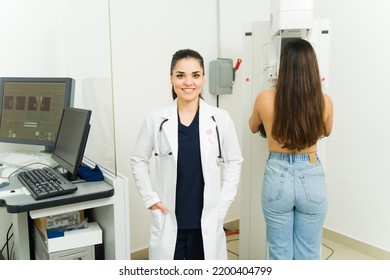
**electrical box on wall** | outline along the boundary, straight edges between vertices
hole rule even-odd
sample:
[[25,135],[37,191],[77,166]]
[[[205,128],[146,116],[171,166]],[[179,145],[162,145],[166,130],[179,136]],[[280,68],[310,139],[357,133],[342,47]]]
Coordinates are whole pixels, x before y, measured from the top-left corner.
[[209,67],[209,90],[211,94],[221,95],[222,94],[232,94],[233,89],[234,77],[234,72],[233,63],[232,59],[222,58],[218,58],[217,60],[211,61]]

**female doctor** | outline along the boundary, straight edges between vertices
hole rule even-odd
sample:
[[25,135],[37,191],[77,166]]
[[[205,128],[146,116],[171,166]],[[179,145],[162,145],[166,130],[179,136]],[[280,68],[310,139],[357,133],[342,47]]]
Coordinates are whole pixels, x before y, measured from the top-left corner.
[[[135,147],[131,157],[131,166],[136,185],[144,202],[145,207],[151,210],[152,217],[149,241],[149,259],[212,259],[227,259],[226,239],[223,227],[224,218],[236,194],[241,172],[242,157],[233,122],[228,113],[203,101],[201,93],[205,80],[204,62],[201,54],[189,49],[176,51],[172,58],[170,73],[172,88],[173,102],[168,106],[148,114],[139,133]],[[149,162],[152,155],[155,159],[155,179],[150,179]]]

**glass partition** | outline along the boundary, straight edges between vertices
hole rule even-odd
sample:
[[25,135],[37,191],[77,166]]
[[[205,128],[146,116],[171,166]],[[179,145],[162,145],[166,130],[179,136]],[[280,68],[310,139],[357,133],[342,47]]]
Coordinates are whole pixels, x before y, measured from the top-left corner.
[[75,94],[74,107],[84,108],[92,110],[90,133],[85,153],[85,157],[115,174],[117,173],[116,162],[113,104],[110,33],[110,4],[109,0],[85,0],[81,1],[70,1],[63,12],[64,56],[65,71],[66,75],[75,79]]
[[[85,153],[85,157],[115,174],[117,169],[116,165],[112,83],[110,29],[110,0],[38,0],[34,1],[26,0],[7,1],[2,5],[0,21],[3,26],[7,26],[2,34],[1,77],[70,77],[75,81],[73,106],[92,110],[91,123],[91,128]],[[26,150],[41,151],[43,146],[35,145],[22,145],[0,141],[0,154],[15,150]]]

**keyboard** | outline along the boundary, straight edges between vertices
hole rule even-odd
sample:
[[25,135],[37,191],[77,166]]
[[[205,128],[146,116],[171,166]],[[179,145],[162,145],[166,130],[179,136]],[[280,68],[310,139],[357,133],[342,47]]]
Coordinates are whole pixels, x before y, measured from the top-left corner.
[[11,151],[0,154],[0,162],[4,165],[20,168],[31,164],[38,163],[54,168],[59,165],[55,160],[51,158],[51,154],[42,152],[24,151]]
[[59,196],[75,192],[77,190],[77,186],[76,186],[62,176],[55,170],[48,167],[43,167],[45,168],[34,169],[23,171],[17,174],[19,179],[23,184],[31,193],[32,197],[36,200],[39,200]]

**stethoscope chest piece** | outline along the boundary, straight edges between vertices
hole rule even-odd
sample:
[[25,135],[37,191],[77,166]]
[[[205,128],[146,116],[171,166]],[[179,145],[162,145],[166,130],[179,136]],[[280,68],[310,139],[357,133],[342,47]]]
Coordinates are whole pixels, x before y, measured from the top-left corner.
[[217,156],[217,165],[219,166],[223,166],[224,162],[224,160],[221,156]]

